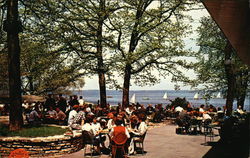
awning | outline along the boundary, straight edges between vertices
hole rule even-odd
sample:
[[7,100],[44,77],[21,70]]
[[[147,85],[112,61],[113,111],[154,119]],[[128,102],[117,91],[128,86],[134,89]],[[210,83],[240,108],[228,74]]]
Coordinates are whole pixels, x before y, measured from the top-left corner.
[[233,47],[237,52],[242,61],[250,66],[250,4],[249,0],[204,0],[202,1],[208,11],[212,17],[221,29]]

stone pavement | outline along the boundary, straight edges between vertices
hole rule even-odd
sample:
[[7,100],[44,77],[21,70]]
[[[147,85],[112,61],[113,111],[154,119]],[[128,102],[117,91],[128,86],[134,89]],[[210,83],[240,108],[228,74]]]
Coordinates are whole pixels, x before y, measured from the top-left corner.
[[[139,154],[128,157],[149,158],[202,158],[211,148],[211,146],[208,146],[204,145],[204,136],[202,135],[179,135],[175,134],[175,130],[176,126],[174,125],[166,125],[159,127],[149,130],[147,133],[144,144],[144,148],[147,153],[143,155]],[[61,158],[79,158],[83,157],[83,150],[82,150],[75,153],[62,156]],[[103,155],[99,156],[94,156],[96,157],[105,158],[110,157],[107,155]],[[218,141],[218,137],[213,141]]]

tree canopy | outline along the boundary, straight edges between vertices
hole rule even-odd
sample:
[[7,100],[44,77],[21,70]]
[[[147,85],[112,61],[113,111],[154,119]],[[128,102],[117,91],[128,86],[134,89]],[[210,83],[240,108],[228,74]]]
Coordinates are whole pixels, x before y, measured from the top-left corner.
[[[197,31],[199,35],[198,36],[197,42],[200,47],[199,51],[197,53],[198,65],[197,63],[196,72],[198,77],[195,82],[197,86],[202,84],[207,90],[211,92],[220,91],[224,93],[225,96],[228,92],[228,82],[227,73],[224,65],[228,65],[229,60],[225,56],[225,49],[227,44],[227,40],[222,32],[213,20],[209,17],[203,17],[201,20],[201,24]],[[249,92],[249,68],[244,64],[240,60],[236,53],[232,49],[232,55],[229,57],[232,68],[233,75],[235,79],[236,86],[234,90],[235,92],[235,99],[237,99],[238,105],[244,105],[244,101],[248,90]]]

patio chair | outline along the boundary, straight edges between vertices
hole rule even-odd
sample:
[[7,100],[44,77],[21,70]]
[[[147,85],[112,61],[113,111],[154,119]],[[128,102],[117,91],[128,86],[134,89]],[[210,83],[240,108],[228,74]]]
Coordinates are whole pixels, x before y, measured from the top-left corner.
[[[125,148],[127,140],[127,137],[125,133],[121,133],[112,138],[112,158],[114,158],[119,157],[117,158],[127,157],[126,155]],[[120,154],[117,154],[118,149],[120,152]]]
[[92,138],[94,138],[92,134],[90,132],[86,131],[82,131],[82,135],[83,143],[85,149],[84,150],[84,156],[85,158],[87,146],[89,145],[90,147],[90,154],[92,158],[93,153],[94,149],[93,151],[94,147],[94,139]]
[[136,149],[136,144],[139,144],[140,147],[142,152],[142,156],[144,153],[144,140],[147,132],[146,131],[143,135],[134,137],[133,142],[134,140],[135,147]]
[[214,133],[214,128],[211,124],[211,120],[205,120],[203,124],[204,132],[203,133],[205,137],[205,143],[207,143],[207,137],[210,138],[210,142],[214,141],[214,138],[220,135]]

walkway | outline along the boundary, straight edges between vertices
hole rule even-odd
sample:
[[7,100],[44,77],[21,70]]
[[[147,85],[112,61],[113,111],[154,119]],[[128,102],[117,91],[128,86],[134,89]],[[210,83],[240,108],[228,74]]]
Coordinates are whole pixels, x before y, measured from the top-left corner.
[[[138,154],[133,156],[129,156],[129,157],[150,158],[202,158],[211,148],[211,146],[207,146],[203,145],[204,143],[204,136],[200,135],[196,136],[188,135],[179,135],[175,134],[175,130],[176,126],[174,125],[166,125],[161,127],[160,127],[149,130],[146,136],[144,144],[145,144],[145,151],[148,152],[144,155]],[[62,158],[78,158],[83,157],[83,150],[81,150],[81,151],[71,154],[63,156]],[[109,156],[105,155],[98,156],[98,157],[102,158],[106,158]],[[214,139],[218,141],[219,138]]]

